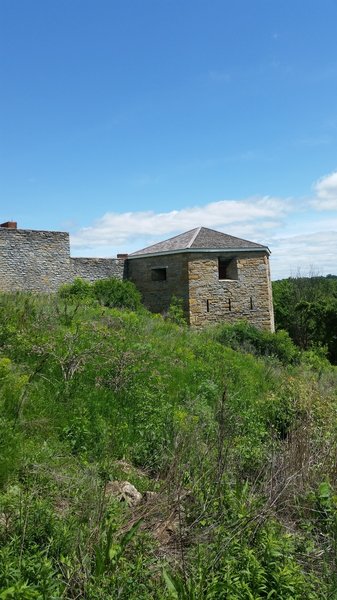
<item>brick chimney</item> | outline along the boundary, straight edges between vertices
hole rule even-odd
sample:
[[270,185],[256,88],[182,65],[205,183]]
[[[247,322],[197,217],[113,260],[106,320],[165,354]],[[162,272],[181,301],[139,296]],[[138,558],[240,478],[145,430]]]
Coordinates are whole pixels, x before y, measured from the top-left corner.
[[128,258],[128,254],[127,254],[119,253],[121,254],[117,254],[117,259],[121,259],[124,260]]
[[17,222],[12,221],[8,221],[1,224],[0,227],[4,228],[13,229],[17,229]]

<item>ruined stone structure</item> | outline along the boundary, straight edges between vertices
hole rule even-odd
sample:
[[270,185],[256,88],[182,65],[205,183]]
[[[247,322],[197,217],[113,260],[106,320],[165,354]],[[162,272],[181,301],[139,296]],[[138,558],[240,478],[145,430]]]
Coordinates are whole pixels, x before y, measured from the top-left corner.
[[111,277],[122,279],[124,275],[125,263],[124,259],[70,258],[70,251],[69,234],[64,232],[17,229],[15,221],[0,225],[0,291],[21,291],[54,292],[64,283],[69,283],[77,277],[90,281]]
[[70,258],[69,234],[63,232],[37,231],[17,229],[15,221],[0,225],[0,291],[20,291],[55,292],[62,284],[71,282],[77,277],[90,281],[111,277],[122,279],[127,278],[133,281],[142,294],[145,306],[154,312],[164,312],[168,310],[173,296],[182,299],[185,313],[190,325],[197,327],[224,321],[232,323],[243,318],[261,329],[274,330],[274,323],[269,264],[269,249],[265,246],[201,227],[179,235],[131,254],[109,259],[93,258]]
[[146,306],[153,312],[166,312],[173,296],[181,298],[189,324],[196,327],[224,321],[232,323],[242,318],[260,328],[274,331],[274,322],[269,263],[269,249],[265,246],[224,234],[204,227],[200,227],[136,252],[128,256],[128,278],[133,281],[141,292]]

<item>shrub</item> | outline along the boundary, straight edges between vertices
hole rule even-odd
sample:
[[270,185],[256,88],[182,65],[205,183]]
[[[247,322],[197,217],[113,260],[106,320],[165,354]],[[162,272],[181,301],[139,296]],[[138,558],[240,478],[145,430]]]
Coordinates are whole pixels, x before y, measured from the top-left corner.
[[176,296],[172,296],[170,305],[166,317],[169,321],[178,325],[185,326],[186,324],[186,319],[183,306],[183,298],[177,298]]
[[76,278],[73,283],[63,285],[59,291],[59,297],[67,301],[75,301],[81,304],[97,299],[101,305],[111,308],[125,308],[133,310],[139,309],[141,305],[141,297],[140,293],[132,282],[120,280],[113,278],[99,280],[93,283],[90,283],[79,278]]
[[300,354],[298,350],[287,332],[282,330],[275,333],[258,329],[246,322],[241,321],[234,325],[229,325],[225,324],[219,327],[216,334],[216,338],[219,342],[236,350],[247,351],[259,356],[275,356],[284,363],[292,363],[299,359]]
[[135,311],[141,307],[141,295],[140,293],[132,282],[109,278],[111,279],[99,280],[92,285],[94,295],[102,305],[112,308],[112,307],[121,308],[127,308]]
[[59,291],[59,295],[62,299],[69,300],[86,300],[91,299],[94,297],[92,284],[77,277],[71,284],[66,284],[61,287]]

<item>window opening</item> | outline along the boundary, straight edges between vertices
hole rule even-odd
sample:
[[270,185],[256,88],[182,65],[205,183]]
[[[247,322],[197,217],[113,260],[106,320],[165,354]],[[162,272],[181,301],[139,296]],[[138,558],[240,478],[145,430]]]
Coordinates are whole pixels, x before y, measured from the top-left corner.
[[227,259],[219,257],[218,260],[218,274],[219,280],[238,280],[237,263],[236,258],[232,259]]
[[230,261],[219,258],[218,261],[218,267],[219,279],[227,279],[227,269]]
[[209,299],[207,299],[206,304],[206,310],[208,314],[210,311],[210,303]]
[[250,310],[253,310],[254,308],[253,298],[251,296],[250,298]]
[[154,281],[166,281],[167,279],[167,268],[165,267],[163,268],[152,268],[151,271],[151,280]]
[[232,307],[231,298],[230,300],[229,298],[228,303],[228,309],[231,313]]

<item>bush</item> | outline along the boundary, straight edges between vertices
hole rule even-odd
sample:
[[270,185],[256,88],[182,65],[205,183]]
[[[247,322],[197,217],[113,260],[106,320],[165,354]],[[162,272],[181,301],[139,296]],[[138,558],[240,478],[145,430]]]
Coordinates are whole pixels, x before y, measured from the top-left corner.
[[59,292],[59,296],[63,299],[68,300],[79,300],[81,301],[91,299],[94,297],[92,284],[79,278],[76,278],[73,283],[64,285],[60,288]]
[[187,325],[183,304],[183,298],[177,298],[176,296],[172,296],[170,305],[166,317],[169,321],[178,325],[183,326]]
[[101,305],[111,308],[126,308],[132,310],[136,310],[140,308],[141,304],[141,297],[140,293],[132,282],[120,280],[113,278],[99,280],[93,283],[90,283],[79,278],[76,278],[73,283],[64,285],[59,289],[59,297],[65,300],[76,301],[82,304],[97,299]]
[[246,351],[259,356],[274,356],[284,363],[292,363],[299,359],[300,354],[298,350],[287,332],[282,330],[275,333],[258,329],[246,322],[239,322],[234,325],[223,324],[217,331],[216,338],[219,342],[236,350]]
[[112,307],[121,308],[127,308],[135,311],[141,307],[141,295],[140,293],[132,282],[109,278],[111,279],[99,280],[92,285],[94,295],[102,305],[112,308]]

